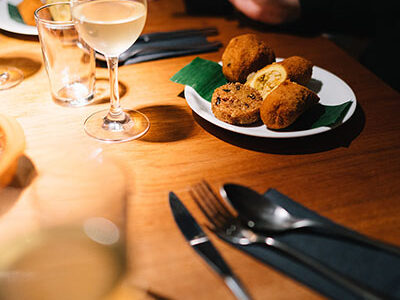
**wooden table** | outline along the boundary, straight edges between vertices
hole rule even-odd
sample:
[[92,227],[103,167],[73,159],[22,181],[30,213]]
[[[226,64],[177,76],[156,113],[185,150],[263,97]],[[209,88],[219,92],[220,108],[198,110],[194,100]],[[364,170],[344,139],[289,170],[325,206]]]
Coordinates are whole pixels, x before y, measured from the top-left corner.
[[[39,44],[36,39],[0,31],[0,63],[10,63],[24,69],[27,78],[17,87],[0,92],[0,111],[17,119],[24,129],[27,144],[26,155],[33,163],[39,174],[55,167],[50,158],[63,151],[91,150],[101,148],[106,153],[118,158],[125,166],[129,191],[129,220],[128,235],[132,274],[130,282],[149,288],[171,299],[232,299],[231,294],[217,277],[187,245],[172,217],[168,203],[168,192],[172,190],[179,196],[198,220],[204,223],[204,218],[187,193],[189,186],[205,178],[216,188],[221,184],[230,181],[247,185],[262,193],[271,186],[325,216],[370,236],[400,246],[400,95],[327,39],[320,37],[305,37],[265,32],[258,32],[271,46],[279,57],[301,55],[310,59],[317,65],[334,73],[348,83],[355,92],[359,105],[353,117],[341,127],[326,133],[304,138],[285,140],[254,138],[231,133],[211,125],[193,113],[183,98],[178,96],[184,89],[168,79],[196,56],[187,56],[120,67],[120,83],[127,89],[122,101],[123,106],[136,108],[147,114],[151,122],[150,132],[139,140],[120,144],[104,144],[88,137],[83,130],[83,120],[92,112],[108,107],[107,101],[76,109],[58,106],[52,102]],[[230,247],[211,235],[212,239],[256,299],[303,299],[316,299],[322,296],[302,285]],[[150,2],[146,32],[217,26],[221,34],[210,39],[222,41],[225,46],[233,36],[257,30],[239,25],[237,21],[218,17],[192,17],[185,15],[182,1],[159,0]],[[16,225],[30,215],[21,203],[30,199],[26,187],[12,203],[2,200],[1,222],[13,220]],[[99,68],[97,72],[98,86],[106,86],[107,71]],[[198,56],[219,62],[223,50]],[[2,234],[11,230],[2,226]]]

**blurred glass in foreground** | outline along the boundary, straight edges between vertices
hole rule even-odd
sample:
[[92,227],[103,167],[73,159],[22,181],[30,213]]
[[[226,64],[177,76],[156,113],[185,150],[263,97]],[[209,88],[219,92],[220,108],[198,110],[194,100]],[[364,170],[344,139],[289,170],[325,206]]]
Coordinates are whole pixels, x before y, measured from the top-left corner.
[[41,173],[33,183],[30,200],[37,217],[37,226],[3,242],[0,246],[0,299],[56,300],[92,300],[103,299],[120,284],[126,269],[125,240],[125,178],[119,167],[102,157],[73,157],[69,156],[54,164],[58,168]]

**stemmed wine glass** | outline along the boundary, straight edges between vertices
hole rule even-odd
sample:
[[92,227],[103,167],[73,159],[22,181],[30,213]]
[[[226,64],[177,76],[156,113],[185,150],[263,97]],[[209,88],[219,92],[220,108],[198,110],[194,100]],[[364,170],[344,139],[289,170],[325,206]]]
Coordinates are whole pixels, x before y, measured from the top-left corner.
[[122,109],[120,105],[118,83],[118,56],[125,51],[136,41],[143,29],[146,20],[147,12],[147,4],[146,0],[74,0],[72,3],[72,16],[77,30],[81,38],[94,49],[104,55],[107,61],[110,80],[110,109],[97,112],[88,117],[85,122],[85,131],[91,136],[102,141],[113,142],[122,142],[138,138],[143,135],[148,131],[150,124],[148,118],[143,114],[134,110]]
[[2,90],[10,88],[20,83],[24,78],[23,72],[17,68],[3,65],[0,65],[0,90]]

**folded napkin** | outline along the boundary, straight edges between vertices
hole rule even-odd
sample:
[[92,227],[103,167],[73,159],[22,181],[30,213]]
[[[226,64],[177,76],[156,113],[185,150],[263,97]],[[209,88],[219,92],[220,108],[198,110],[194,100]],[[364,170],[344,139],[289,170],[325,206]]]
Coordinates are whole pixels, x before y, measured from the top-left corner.
[[[159,59],[194,54],[216,51],[220,48],[222,44],[215,42],[209,42],[206,36],[197,34],[197,35],[177,37],[169,39],[153,40],[147,42],[139,41],[134,44],[125,52],[121,54],[119,63],[122,65],[126,65]],[[106,63],[103,61],[99,61],[99,65],[106,67]]]
[[[308,233],[304,231],[293,231],[274,236],[279,240],[296,249],[315,258],[322,263],[362,284],[371,288],[382,294],[387,295],[387,299],[400,299],[400,257],[377,249],[343,239],[331,237],[327,235]],[[326,296],[335,299],[360,299],[359,297],[309,268],[286,256],[273,248],[261,245],[252,245],[246,246],[232,245],[280,271]],[[282,206],[297,217],[306,217],[336,226],[340,226],[297,203],[274,189],[270,189],[263,195],[271,201]]]
[[184,37],[167,40],[151,42],[144,44],[144,43],[133,45],[132,48],[133,50],[136,45],[136,49],[145,50],[130,58],[121,63],[125,65],[141,62],[159,59],[163,58],[176,57],[186,55],[216,51],[221,47],[221,44],[212,43],[208,41],[206,37],[198,35],[199,36]]

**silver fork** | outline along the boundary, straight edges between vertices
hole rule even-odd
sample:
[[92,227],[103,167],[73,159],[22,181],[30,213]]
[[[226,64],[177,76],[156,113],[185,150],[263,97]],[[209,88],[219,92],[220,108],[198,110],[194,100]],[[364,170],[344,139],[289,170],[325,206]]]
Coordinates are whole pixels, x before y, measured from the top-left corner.
[[194,185],[190,191],[191,196],[210,223],[207,227],[223,239],[232,243],[241,245],[262,244],[272,247],[295,259],[335,282],[346,288],[353,293],[365,299],[385,299],[385,297],[377,294],[377,293],[328,267],[315,259],[303,253],[272,237],[256,233],[246,226],[242,224],[238,217],[233,214],[222,201],[213,191],[206,181],[202,181],[201,183]]

